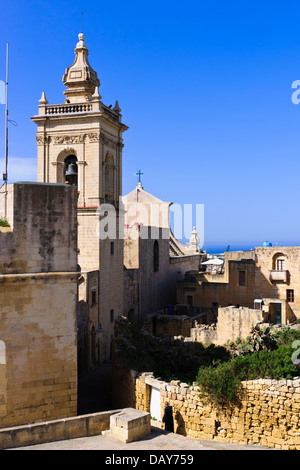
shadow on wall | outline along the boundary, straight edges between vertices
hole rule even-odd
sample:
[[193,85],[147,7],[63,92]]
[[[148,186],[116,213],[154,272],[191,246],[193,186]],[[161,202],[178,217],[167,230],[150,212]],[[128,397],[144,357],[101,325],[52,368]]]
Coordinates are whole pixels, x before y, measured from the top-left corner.
[[178,434],[185,436],[187,436],[186,428],[185,426],[185,422],[180,412],[177,410],[175,414],[175,433]]

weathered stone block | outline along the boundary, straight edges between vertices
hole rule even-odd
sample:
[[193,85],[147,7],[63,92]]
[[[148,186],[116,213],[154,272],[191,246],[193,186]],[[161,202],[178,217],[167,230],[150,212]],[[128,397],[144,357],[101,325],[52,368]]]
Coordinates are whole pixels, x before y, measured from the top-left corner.
[[141,411],[131,408],[126,408],[110,417],[110,432],[124,442],[130,442],[137,439],[144,437],[151,432],[151,427],[150,414],[146,412]]

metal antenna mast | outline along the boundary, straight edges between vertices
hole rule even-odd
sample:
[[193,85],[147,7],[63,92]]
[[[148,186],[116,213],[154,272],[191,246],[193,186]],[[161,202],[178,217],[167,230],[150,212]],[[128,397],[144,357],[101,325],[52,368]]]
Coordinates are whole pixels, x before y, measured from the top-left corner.
[[6,61],[6,81],[5,85],[6,89],[6,94],[5,101],[6,99],[5,108],[5,172],[3,175],[3,180],[5,183],[5,219],[7,216],[7,192],[8,170],[8,53],[9,47],[7,42]]

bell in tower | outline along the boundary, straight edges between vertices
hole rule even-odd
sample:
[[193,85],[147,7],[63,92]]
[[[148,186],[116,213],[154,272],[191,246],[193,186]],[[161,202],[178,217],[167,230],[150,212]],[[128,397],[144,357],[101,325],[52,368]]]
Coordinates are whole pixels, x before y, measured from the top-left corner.
[[69,155],[69,156],[65,158],[64,172],[65,182],[67,184],[69,184],[73,186],[77,186],[77,179],[78,175],[77,166],[77,162],[76,164],[77,159],[75,155]]

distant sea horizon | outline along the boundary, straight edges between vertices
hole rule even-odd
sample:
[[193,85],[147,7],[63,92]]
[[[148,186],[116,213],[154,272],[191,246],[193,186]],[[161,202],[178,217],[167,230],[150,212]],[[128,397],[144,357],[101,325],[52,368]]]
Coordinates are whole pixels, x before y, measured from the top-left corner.
[[[263,247],[263,242],[255,242],[251,243],[241,243],[223,244],[219,243],[213,244],[204,244],[201,248],[201,250],[206,252],[209,254],[216,254],[223,253],[227,251],[247,251],[254,250],[255,247]],[[273,247],[296,246],[300,246],[300,242],[292,243],[291,242],[287,243],[272,243],[271,241]],[[185,244],[189,244],[189,240],[179,240]]]
[[[218,245],[211,245],[207,244],[202,247],[202,250],[207,252],[209,254],[214,254],[223,253],[226,251],[248,251],[253,250],[257,247],[263,247],[263,243],[254,243],[248,244],[244,243],[246,244]],[[271,247],[277,247],[300,246],[300,243],[272,243]]]
[[223,253],[227,251],[247,251],[254,250],[254,248],[258,246],[262,246],[262,244],[260,245],[256,244],[246,245],[223,245],[219,244],[221,245],[203,245],[202,250],[207,252],[209,254],[214,254]]

